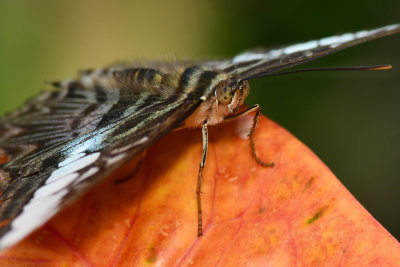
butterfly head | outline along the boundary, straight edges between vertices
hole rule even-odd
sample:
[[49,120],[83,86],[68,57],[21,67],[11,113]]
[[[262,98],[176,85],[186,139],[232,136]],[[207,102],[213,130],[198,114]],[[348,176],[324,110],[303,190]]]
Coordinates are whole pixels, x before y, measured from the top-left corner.
[[230,113],[235,113],[238,109],[243,103],[245,99],[249,94],[250,90],[250,86],[248,80],[240,80],[236,78],[228,78],[228,79],[220,81],[216,87],[215,94],[219,104],[226,105]]

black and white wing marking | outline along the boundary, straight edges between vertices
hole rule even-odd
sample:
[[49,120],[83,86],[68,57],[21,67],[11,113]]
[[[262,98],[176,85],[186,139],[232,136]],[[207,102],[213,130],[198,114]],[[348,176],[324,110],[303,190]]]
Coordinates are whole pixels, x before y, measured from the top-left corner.
[[[120,86],[113,86],[107,83],[107,78],[101,78],[113,73],[112,69],[101,70],[89,75],[83,75],[80,80],[64,82],[60,84],[61,89],[43,93],[33,99],[20,109],[0,119],[0,155],[6,155],[10,160],[0,164],[0,249],[13,245],[43,224],[66,204],[84,192],[96,182],[143,150],[156,140],[181,124],[205,100],[208,82],[221,72],[243,79],[274,72],[301,64],[363,42],[400,32],[400,25],[391,25],[379,29],[341,35],[275,49],[251,51],[240,54],[231,60],[200,62],[194,63],[192,67],[182,64],[186,68],[179,71],[178,85],[166,88],[151,88],[151,83],[147,83],[143,86],[129,78],[151,80],[163,79],[159,69],[143,66],[137,68],[123,69],[117,72],[129,80]],[[188,83],[190,74],[199,80],[195,83]],[[187,91],[182,84],[198,85]],[[168,64],[161,64],[161,68],[166,68]]]
[[362,43],[390,35],[400,32],[400,24],[395,24],[372,30],[365,30],[353,33],[347,33],[343,34],[297,44],[270,49],[259,49],[247,51],[238,55],[231,60],[209,62],[209,66],[216,66],[226,72],[243,79],[247,79],[252,77],[275,72],[302,64],[310,61],[353,46]]
[[84,192],[97,181],[137,154],[178,125],[200,104],[200,96],[187,99],[187,95],[178,91],[170,97],[147,93],[143,90],[106,88],[96,86],[92,89],[85,89],[79,82],[69,81],[60,86],[65,88],[50,92],[45,92],[32,99],[22,108],[0,119],[0,155],[7,155],[11,160],[0,165],[0,189],[1,193],[0,220],[4,224],[0,229],[0,249],[13,245],[35,229],[42,225],[66,204]]

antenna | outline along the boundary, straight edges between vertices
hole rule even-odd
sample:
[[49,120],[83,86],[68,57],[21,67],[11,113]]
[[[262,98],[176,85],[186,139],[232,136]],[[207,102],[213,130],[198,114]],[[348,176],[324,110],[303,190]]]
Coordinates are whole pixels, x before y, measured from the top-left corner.
[[247,77],[241,80],[247,80],[259,78],[264,77],[277,76],[291,74],[304,72],[325,71],[367,71],[384,70],[391,69],[393,65],[387,64],[384,65],[366,66],[342,67],[332,67],[314,68],[295,70],[283,72],[273,73],[259,74]]

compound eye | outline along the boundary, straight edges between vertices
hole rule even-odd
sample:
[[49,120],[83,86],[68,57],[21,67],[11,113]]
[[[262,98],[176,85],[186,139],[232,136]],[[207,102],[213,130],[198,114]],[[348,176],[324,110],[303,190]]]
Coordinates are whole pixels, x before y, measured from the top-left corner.
[[219,102],[224,103],[230,103],[233,97],[233,93],[232,88],[226,81],[221,81],[217,86],[216,91],[216,95]]

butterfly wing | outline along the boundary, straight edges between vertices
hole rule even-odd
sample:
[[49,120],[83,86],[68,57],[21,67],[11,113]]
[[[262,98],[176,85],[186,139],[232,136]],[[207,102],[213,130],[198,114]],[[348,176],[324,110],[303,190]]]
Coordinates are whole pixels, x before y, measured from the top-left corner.
[[275,72],[302,64],[318,58],[350,47],[358,44],[400,32],[400,24],[395,24],[372,30],[366,30],[353,33],[348,33],[297,44],[270,49],[260,49],[248,51],[238,55],[231,60],[209,62],[209,66],[216,66],[226,72],[240,78],[245,79]]
[[[69,81],[60,90],[43,93],[32,100],[20,109],[0,119],[0,189],[1,193],[0,220],[0,249],[14,244],[44,223],[66,204],[84,192],[96,182],[137,154],[185,120],[201,103],[200,96],[188,98],[178,92],[171,94],[171,88],[161,88],[161,90],[144,90],[135,83],[128,82],[119,87],[114,87],[104,82],[97,84],[84,77],[79,82]],[[195,63],[244,79],[262,74],[270,73],[301,64],[363,42],[400,32],[400,25],[391,25],[379,29],[341,35],[275,49],[247,51],[230,60],[202,62]],[[142,68],[142,71],[126,72],[124,77],[151,78],[157,76],[157,71]],[[196,68],[186,68],[186,75],[193,74]]]
[[34,98],[20,109],[0,119],[0,154],[9,158],[7,162],[0,164],[0,187],[1,193],[0,220],[2,226],[0,230],[0,248],[7,247],[17,242],[44,223],[66,204],[84,192],[97,181],[142,151],[152,143],[178,125],[198,106],[199,101],[194,99],[188,101],[178,95],[164,96],[146,93],[142,90],[104,88],[97,86],[91,89],[83,88],[77,82],[69,82],[64,88],[54,91],[45,92]]

